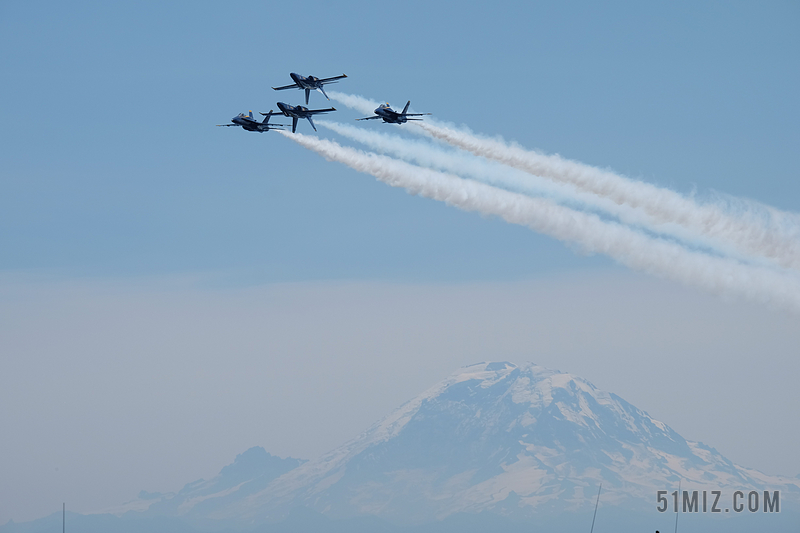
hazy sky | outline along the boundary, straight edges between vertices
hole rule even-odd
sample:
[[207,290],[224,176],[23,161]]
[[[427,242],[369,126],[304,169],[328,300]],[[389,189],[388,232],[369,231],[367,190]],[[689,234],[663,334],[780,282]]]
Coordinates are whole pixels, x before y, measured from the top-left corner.
[[[174,490],[199,477],[209,477],[251,445],[261,445],[274,454],[309,458],[351,438],[390,410],[462,365],[484,360],[532,361],[578,374],[648,411],[687,438],[704,441],[740,464],[775,474],[798,475],[798,317],[755,304],[728,301],[629,272],[603,257],[587,257],[548,237],[404,193],[317,156],[275,134],[214,127],[241,111],[268,111],[278,100],[300,103],[301,92],[277,93],[269,87],[291,83],[287,73],[350,76],[335,88],[401,106],[407,100],[438,118],[687,193],[704,197],[715,191],[747,197],[791,211],[800,211],[796,149],[800,144],[798,3],[493,2],[484,6],[414,2],[388,6],[365,2],[178,3],[16,2],[0,3],[0,70],[3,82],[0,140],[0,467],[0,523],[32,519],[58,510],[63,500],[75,511],[95,511],[133,498],[139,490]],[[344,108],[329,117],[348,122],[359,114]],[[329,105],[318,93],[311,105]]]

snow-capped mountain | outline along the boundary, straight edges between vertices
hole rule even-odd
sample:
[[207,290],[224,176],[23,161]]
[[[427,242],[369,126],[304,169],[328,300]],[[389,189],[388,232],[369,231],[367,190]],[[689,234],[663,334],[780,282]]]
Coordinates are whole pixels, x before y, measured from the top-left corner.
[[[305,507],[334,519],[374,515],[396,523],[420,523],[440,520],[458,513],[490,513],[519,518],[592,510],[599,484],[603,486],[603,504],[629,510],[655,510],[657,490],[675,491],[680,481],[684,490],[758,490],[783,490],[783,501],[798,500],[798,480],[767,475],[735,465],[712,448],[697,442],[687,441],[670,428],[612,393],[604,392],[580,377],[531,364],[483,363],[465,367],[401,407],[350,442],[320,458],[301,464],[285,463],[265,474],[249,476],[240,456],[230,468],[242,473],[238,478],[225,470],[215,480],[187,485],[178,495],[161,495],[145,505],[150,513],[247,524],[280,521],[293,509]],[[141,500],[130,508],[143,507]]]

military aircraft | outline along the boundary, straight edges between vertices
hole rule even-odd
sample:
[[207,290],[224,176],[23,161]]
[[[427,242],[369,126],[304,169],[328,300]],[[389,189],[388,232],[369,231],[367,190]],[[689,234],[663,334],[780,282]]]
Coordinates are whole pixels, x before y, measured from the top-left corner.
[[234,126],[240,126],[246,130],[262,133],[271,129],[278,129],[289,125],[277,124],[269,124],[270,118],[274,115],[279,115],[282,113],[274,113],[271,109],[269,113],[260,113],[266,118],[261,122],[256,121],[251,110],[248,115],[240,113],[235,117],[231,119],[232,123],[228,124],[222,124],[216,126],[225,126],[229,127]]
[[338,83],[337,80],[348,77],[345,74],[334,77],[321,79],[313,76],[306,77],[295,73],[290,73],[290,77],[296,82],[294,84],[280,87],[273,87],[274,90],[282,90],[294,88],[303,89],[305,90],[305,102],[308,106],[310,91],[314,90],[320,91],[329,101],[330,99],[325,92],[323,86],[330,83]]
[[431,115],[431,113],[406,113],[410,105],[410,101],[408,101],[402,112],[398,112],[392,109],[388,103],[382,104],[373,111],[377,116],[355,119],[359,120],[383,119],[383,121],[387,123],[401,124],[411,120],[424,120],[419,118],[407,118],[409,117],[416,116]]
[[284,115],[288,117],[292,117],[293,122],[292,125],[292,132],[295,133],[297,124],[299,118],[306,118],[309,122],[314,130],[317,131],[312,119],[312,115],[325,113],[337,110],[333,107],[326,109],[310,110],[306,107],[300,105],[296,106],[292,106],[282,102],[278,102],[277,105]]

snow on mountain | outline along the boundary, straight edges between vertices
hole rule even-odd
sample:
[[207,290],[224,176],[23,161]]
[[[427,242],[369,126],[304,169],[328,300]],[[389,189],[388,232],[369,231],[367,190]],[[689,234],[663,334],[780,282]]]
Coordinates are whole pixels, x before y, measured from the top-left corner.
[[592,509],[599,484],[603,485],[603,504],[629,509],[653,511],[657,490],[675,491],[680,481],[684,490],[782,490],[785,498],[799,500],[798,480],[771,476],[737,466],[705,444],[685,440],[672,429],[614,394],[602,391],[580,377],[531,364],[481,363],[463,368],[385,417],[357,438],[323,456],[280,473],[247,480],[249,474],[233,474],[247,469],[234,463],[212,481],[188,485],[179,494],[151,504],[148,513],[165,512],[180,516],[253,524],[280,520],[300,505],[335,519],[371,515],[399,523],[430,522],[460,513],[488,512],[518,518]]

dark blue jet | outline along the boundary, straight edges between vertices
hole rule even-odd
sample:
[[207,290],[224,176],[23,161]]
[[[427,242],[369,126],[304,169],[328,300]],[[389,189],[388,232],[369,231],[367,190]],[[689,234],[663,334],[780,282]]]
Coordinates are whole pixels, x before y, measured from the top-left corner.
[[337,80],[348,77],[345,74],[334,77],[321,79],[313,76],[306,77],[295,73],[290,73],[290,77],[294,80],[295,84],[279,87],[273,87],[274,90],[282,90],[296,88],[305,90],[305,102],[308,106],[310,91],[314,90],[320,91],[329,101],[330,99],[325,92],[323,86],[330,83],[337,83]]
[[288,117],[292,117],[293,122],[292,125],[292,132],[295,133],[297,124],[299,118],[306,118],[309,122],[314,130],[317,131],[312,119],[312,115],[325,113],[337,110],[333,108],[314,110],[310,110],[306,107],[300,105],[296,106],[292,106],[282,102],[278,102],[277,105],[283,114]]
[[252,131],[261,133],[273,129],[278,129],[288,125],[278,124],[269,124],[270,118],[275,114],[280,115],[280,113],[274,113],[271,109],[269,113],[260,113],[266,118],[261,122],[256,121],[251,110],[248,115],[240,113],[235,117],[231,119],[231,124],[216,125],[219,126],[225,126],[229,127],[234,126],[239,126],[248,131]]
[[375,116],[357,119],[356,120],[384,119],[382,120],[387,123],[401,124],[411,120],[424,120],[419,118],[407,118],[409,117],[416,116],[431,115],[431,113],[406,113],[410,105],[410,101],[408,101],[402,112],[395,111],[390,107],[388,103],[382,104],[374,110]]

